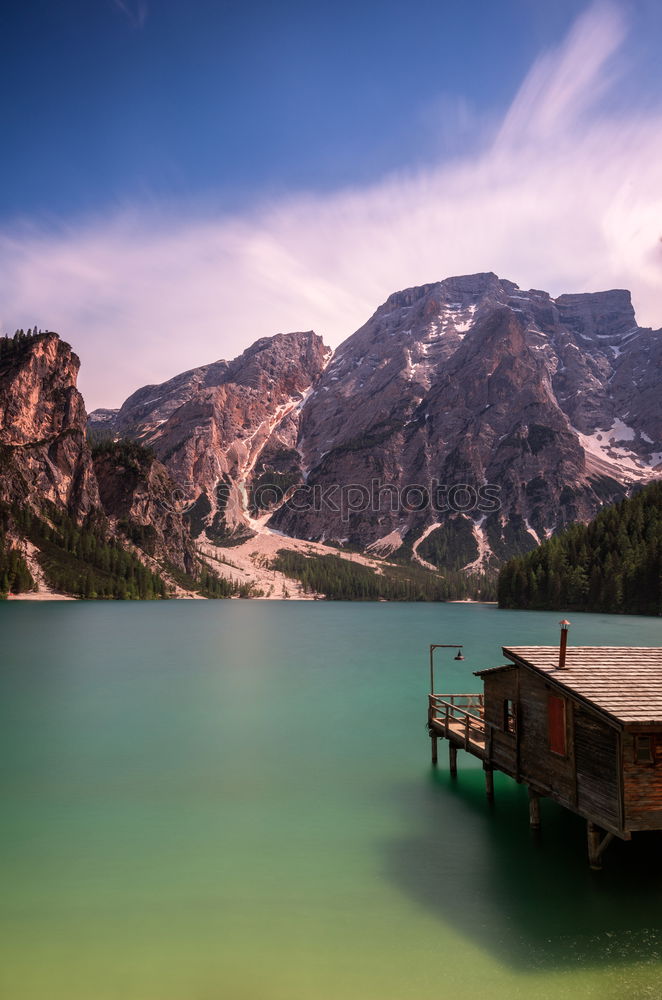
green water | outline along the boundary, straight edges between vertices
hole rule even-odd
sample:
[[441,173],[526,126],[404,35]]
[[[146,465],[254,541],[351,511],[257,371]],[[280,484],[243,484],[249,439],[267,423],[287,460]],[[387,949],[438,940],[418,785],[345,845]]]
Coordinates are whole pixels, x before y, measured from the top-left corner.
[[[529,834],[526,790],[497,775],[495,808],[486,805],[479,763],[460,753],[458,782],[430,768],[426,731],[426,646],[431,642],[465,642],[465,662],[440,653],[438,689],[475,690],[471,670],[501,662],[499,644],[555,643],[559,614],[504,612],[491,606],[235,602],[0,604],[0,995],[7,1000],[400,1000],[432,994],[458,998],[657,998],[662,996],[662,837],[652,834],[610,847],[602,874],[586,868],[584,824],[550,803],[543,803],[541,838]],[[571,641],[580,644],[662,645],[662,621],[574,614]]]

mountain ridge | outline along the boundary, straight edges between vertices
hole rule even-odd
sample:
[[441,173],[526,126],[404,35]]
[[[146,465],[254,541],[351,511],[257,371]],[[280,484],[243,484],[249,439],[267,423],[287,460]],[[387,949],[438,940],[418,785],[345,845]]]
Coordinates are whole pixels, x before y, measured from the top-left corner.
[[[4,474],[0,500],[20,504],[33,494],[68,511],[79,524],[94,511],[103,510],[111,529],[142,553],[139,558],[176,565],[185,576],[211,558],[226,577],[228,564],[247,587],[257,578],[272,591],[287,579],[268,567],[280,545],[314,559],[331,550],[359,559],[376,572],[384,559],[440,573],[492,574],[505,559],[525,552],[571,523],[589,521],[604,504],[619,500],[641,484],[662,475],[662,408],[656,382],[662,363],[661,332],[637,326],[629,292],[623,289],[556,296],[485,273],[453,277],[395,292],[333,353],[312,330],[260,338],[235,359],[214,361],[136,390],[117,410],[96,409],[86,418],[83,400],[75,386],[79,360],[54,333],[0,345],[0,437]],[[123,439],[149,450],[131,465]],[[85,426],[97,452],[94,459],[85,437]]]
[[[270,351],[275,339],[264,337],[237,359],[189,371],[156,387],[145,387],[128,398],[115,420],[115,429],[149,443],[178,477],[193,484],[195,514],[201,532],[219,543],[269,529],[294,537],[384,553],[401,550],[421,562],[421,543],[434,550],[434,532],[443,525],[465,541],[466,566],[491,566],[577,520],[588,520],[606,501],[619,499],[636,483],[653,477],[662,460],[662,415],[657,398],[655,372],[662,364],[662,341],[659,331],[638,327],[628,290],[552,295],[538,289],[525,290],[489,271],[411,287],[391,294],[366,323],[331,354],[324,348],[314,371],[307,369],[308,389],[273,405],[271,422],[261,409],[267,435],[244,461],[228,461],[227,437],[239,455],[245,451],[245,428],[226,423],[222,445],[208,432],[204,447],[215,456],[204,474],[190,461],[176,461],[168,448],[189,449],[194,420],[219,425],[220,414],[201,410],[206,391],[193,384],[215,366],[216,391],[236,379],[244,358]],[[433,482],[451,488],[464,484],[476,495],[489,484],[501,489],[501,511],[452,510],[442,519],[432,509],[408,510],[406,503],[385,509],[320,508],[315,499],[339,486],[367,492],[375,480],[399,492],[415,484],[430,494]],[[256,484],[281,489],[280,502],[261,506],[254,498]],[[167,411],[159,408],[159,399],[184,383],[186,399]],[[290,349],[301,352],[302,341],[289,339]],[[148,409],[136,420],[135,400]],[[310,333],[276,336],[294,338],[316,336]]]

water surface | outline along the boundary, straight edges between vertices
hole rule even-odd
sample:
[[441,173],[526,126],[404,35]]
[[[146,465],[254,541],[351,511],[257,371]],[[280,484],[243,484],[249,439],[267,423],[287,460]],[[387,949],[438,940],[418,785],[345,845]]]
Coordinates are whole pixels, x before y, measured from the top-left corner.
[[[438,690],[478,690],[472,670],[502,662],[500,645],[553,644],[560,614],[509,612],[485,606],[220,601],[149,603],[0,603],[0,783],[0,994],[10,1000],[399,1000],[434,993],[474,998],[658,998],[662,993],[662,839],[653,833],[608,848],[603,873],[591,873],[585,861],[585,824],[551,803],[543,802],[541,837],[530,835],[526,789],[497,774],[495,807],[486,805],[479,762],[460,753],[458,781],[450,781],[443,752],[437,773],[431,769],[425,728],[428,643],[464,642],[465,662],[439,651]],[[661,620],[576,614],[570,635],[577,644],[662,645]]]

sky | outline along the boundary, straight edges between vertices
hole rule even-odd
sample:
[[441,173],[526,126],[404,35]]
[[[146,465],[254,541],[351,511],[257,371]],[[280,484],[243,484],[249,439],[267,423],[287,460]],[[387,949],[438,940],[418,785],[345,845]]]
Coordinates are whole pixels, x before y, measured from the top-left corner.
[[363,0],[271,0],[4,0],[0,17],[0,111],[4,149],[0,162],[0,329],[37,326],[58,331],[82,357],[79,384],[89,408],[119,405],[132,390],[202,363],[233,357],[259,337],[282,331],[315,329],[334,348],[368,319],[389,293],[461,273],[490,270],[519,284],[556,293],[629,287],[640,324],[662,327],[662,68],[658,55],[662,31],[662,5],[655,0],[541,3],[537,0]]

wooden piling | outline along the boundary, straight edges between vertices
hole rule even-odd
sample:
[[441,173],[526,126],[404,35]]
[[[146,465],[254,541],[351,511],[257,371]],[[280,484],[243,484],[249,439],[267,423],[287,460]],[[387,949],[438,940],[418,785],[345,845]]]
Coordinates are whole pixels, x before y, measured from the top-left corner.
[[599,850],[600,840],[599,831],[595,824],[589,821],[587,825],[588,859],[591,870],[600,870],[602,867]]
[[449,765],[450,773],[451,777],[456,778],[457,776],[457,748],[453,744],[449,742]]
[[529,811],[530,825],[533,830],[539,830],[541,825],[540,814],[540,807],[539,796],[529,787],[528,793],[529,795]]
[[438,742],[436,736],[431,736],[431,761],[433,766],[437,766],[438,760]]
[[485,778],[486,794],[489,801],[492,801],[494,798],[494,781],[493,772],[492,768],[485,768]]
[[597,871],[602,869],[602,855],[606,848],[613,838],[613,834],[602,830],[594,823],[588,820],[587,825],[588,857],[590,868]]

